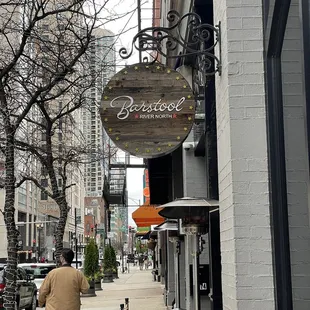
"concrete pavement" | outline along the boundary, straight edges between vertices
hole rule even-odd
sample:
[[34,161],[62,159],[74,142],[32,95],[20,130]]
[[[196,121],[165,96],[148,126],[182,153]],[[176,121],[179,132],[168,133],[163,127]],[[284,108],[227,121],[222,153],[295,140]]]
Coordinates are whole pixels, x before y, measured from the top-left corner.
[[160,283],[156,282],[153,282],[153,277],[151,273],[151,269],[139,271],[139,267],[130,266],[130,273],[119,274],[119,279],[115,279],[113,283],[103,283],[102,285],[103,291],[96,291],[96,297],[82,297],[82,310],[120,310],[120,304],[124,303],[124,298],[129,298],[130,304],[129,310],[165,310],[163,298],[163,291]]

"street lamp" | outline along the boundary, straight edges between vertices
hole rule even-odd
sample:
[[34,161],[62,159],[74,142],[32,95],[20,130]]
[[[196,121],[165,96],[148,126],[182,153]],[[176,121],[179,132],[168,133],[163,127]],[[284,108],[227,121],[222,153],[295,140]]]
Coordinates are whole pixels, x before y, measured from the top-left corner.
[[41,232],[44,226],[42,222],[41,224],[36,224],[36,225],[38,232],[38,260],[40,260],[41,256]]

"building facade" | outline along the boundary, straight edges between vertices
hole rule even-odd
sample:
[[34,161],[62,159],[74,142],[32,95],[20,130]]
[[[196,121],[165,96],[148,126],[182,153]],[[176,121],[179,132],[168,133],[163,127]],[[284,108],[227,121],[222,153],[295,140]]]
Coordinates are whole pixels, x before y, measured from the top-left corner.
[[104,134],[98,108],[99,107],[103,89],[106,84],[115,71],[115,53],[113,45],[116,36],[109,30],[99,28],[94,30],[93,37],[87,57],[88,61],[90,64],[90,73],[93,83],[91,84],[87,94],[89,105],[83,112],[84,133],[86,140],[86,145],[90,150],[85,169],[85,176],[86,196],[102,196],[104,178],[104,171],[106,164],[109,160],[110,153],[108,148],[109,142],[107,136]]
[[[206,238],[204,249],[200,254],[200,264],[208,264],[210,268],[209,276],[205,276],[210,286],[208,297],[200,295],[198,302],[189,293],[191,288],[180,287],[186,291],[185,298],[181,297],[181,308],[192,309],[299,309],[308,309],[310,305],[309,292],[309,198],[308,188],[309,178],[309,45],[309,1],[174,1],[161,1],[162,26],[168,26],[166,15],[169,10],[177,10],[181,16],[189,12],[196,12],[204,23],[220,26],[220,45],[215,48],[214,53],[221,61],[221,73],[204,81],[195,75],[195,60],[183,56],[177,65],[181,73],[192,81],[192,88],[197,96],[195,124],[183,147],[169,155],[161,158],[148,160],[150,179],[151,204],[163,204],[183,196],[200,197],[217,200],[219,207],[216,216],[210,214],[209,231]],[[174,298],[169,296],[171,266],[163,266],[161,275],[166,288],[167,304]],[[192,239],[192,244],[181,241],[181,254],[187,246],[189,252],[196,253],[197,249],[193,245],[196,241]],[[183,38],[191,34],[190,29],[183,27],[180,33]],[[175,68],[176,62],[168,58],[163,60]],[[185,267],[192,262],[190,258],[185,257]],[[168,251],[169,245],[163,243],[162,250]],[[188,75],[188,67],[193,68],[192,75]],[[190,279],[186,278],[185,285],[190,286]],[[184,52],[181,48],[173,53]]]

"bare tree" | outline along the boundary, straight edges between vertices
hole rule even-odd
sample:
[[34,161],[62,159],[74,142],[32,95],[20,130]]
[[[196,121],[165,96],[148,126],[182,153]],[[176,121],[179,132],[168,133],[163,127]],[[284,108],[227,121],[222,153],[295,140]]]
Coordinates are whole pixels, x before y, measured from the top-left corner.
[[[85,145],[82,134],[75,132],[77,122],[81,121],[79,109],[89,104],[87,89],[96,82],[96,72],[89,69],[87,51],[93,39],[93,31],[120,16],[108,16],[104,8],[109,0],[102,0],[99,4],[92,0],[44,0],[26,1],[0,0],[0,149],[4,163],[5,171],[0,184],[5,190],[5,200],[3,212],[7,232],[8,250],[8,257],[6,271],[6,288],[4,296],[4,307],[8,310],[14,310],[16,305],[17,234],[15,219],[15,189],[27,180],[31,180],[60,206],[60,218],[57,228],[56,250],[58,254],[62,247],[63,236],[69,208],[65,193],[75,184],[68,177],[68,172],[73,173],[88,158],[89,148]],[[48,177],[48,186],[43,186],[38,177],[38,167],[45,169]],[[62,129],[66,136],[61,149],[54,136],[62,133]],[[104,156],[99,149],[97,157]],[[58,183],[61,178],[63,184]],[[65,130],[60,126],[66,126]]]

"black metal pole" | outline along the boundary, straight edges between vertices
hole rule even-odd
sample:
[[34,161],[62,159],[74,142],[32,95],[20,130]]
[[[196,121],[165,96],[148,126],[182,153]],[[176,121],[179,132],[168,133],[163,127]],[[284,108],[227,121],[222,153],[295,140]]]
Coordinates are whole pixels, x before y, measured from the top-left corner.
[[40,263],[41,255],[41,228],[38,228],[39,237],[38,244],[38,260]]
[[121,253],[122,267],[122,273],[124,273],[124,252],[123,247],[122,245]]
[[77,210],[75,207],[74,211],[75,227],[75,250],[76,254],[75,252],[76,260],[76,269],[78,269],[78,260],[77,245]]
[[178,304],[181,309],[181,300],[180,287],[181,289],[180,282],[180,239],[177,244],[178,248],[177,259],[178,263],[177,264],[177,268],[178,278],[176,279],[178,288]]
[[[141,0],[137,0],[137,7],[138,23],[138,32],[142,31],[141,30]],[[139,63],[143,62],[142,61],[142,53],[140,49],[139,51]],[[140,46],[140,41],[139,44]]]

